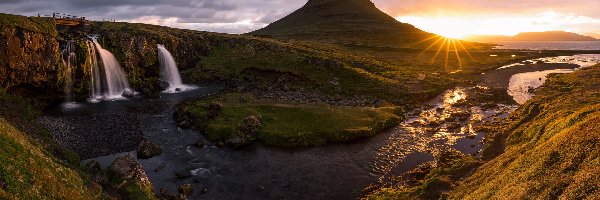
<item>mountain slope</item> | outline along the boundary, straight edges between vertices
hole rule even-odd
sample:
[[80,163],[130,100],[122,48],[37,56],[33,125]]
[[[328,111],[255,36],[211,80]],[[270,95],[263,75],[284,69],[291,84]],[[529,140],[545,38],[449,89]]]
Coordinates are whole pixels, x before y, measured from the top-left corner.
[[550,31],[546,32],[528,32],[520,33],[514,36],[483,35],[471,36],[466,39],[470,41],[483,42],[489,42],[512,41],[595,41],[599,39],[591,37],[569,32],[561,31]]
[[436,35],[422,31],[409,24],[399,22],[380,10],[370,0],[309,0],[306,5],[289,15],[263,28],[250,33],[251,35],[264,36],[269,36],[277,38],[287,39],[313,40],[331,43],[376,46],[407,47],[424,39],[437,36]]

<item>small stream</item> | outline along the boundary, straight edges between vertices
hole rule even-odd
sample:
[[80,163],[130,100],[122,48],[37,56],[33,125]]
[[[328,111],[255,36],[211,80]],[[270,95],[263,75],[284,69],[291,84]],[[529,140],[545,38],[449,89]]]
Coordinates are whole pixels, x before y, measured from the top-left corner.
[[[258,143],[239,151],[226,148],[219,148],[198,132],[179,128],[173,119],[173,114],[178,103],[186,99],[194,99],[216,94],[220,88],[213,86],[205,86],[198,89],[174,94],[165,94],[159,99],[138,99],[72,106],[67,109],[58,109],[50,114],[57,116],[87,115],[107,113],[124,113],[137,115],[144,137],[163,147],[163,155],[140,161],[157,191],[164,188],[175,194],[177,185],[185,183],[192,183],[194,191],[190,199],[357,199],[370,184],[384,181],[399,176],[420,164],[433,160],[433,156],[439,149],[448,147],[477,157],[483,146],[484,134],[473,131],[473,126],[486,121],[505,117],[517,107],[513,105],[499,105],[493,109],[484,109],[479,106],[465,106],[461,104],[475,87],[457,87],[448,90],[406,115],[406,120],[396,127],[374,137],[348,144],[330,144],[318,147],[285,149],[268,147]],[[104,169],[117,157],[129,153],[135,156],[135,152],[125,152],[97,158]],[[514,81],[520,88],[533,85],[526,81]],[[202,148],[198,148],[191,145],[200,140],[206,145]],[[178,179],[176,174],[190,174],[190,178]],[[82,164],[90,161],[85,159]],[[205,189],[206,194],[200,193]]]

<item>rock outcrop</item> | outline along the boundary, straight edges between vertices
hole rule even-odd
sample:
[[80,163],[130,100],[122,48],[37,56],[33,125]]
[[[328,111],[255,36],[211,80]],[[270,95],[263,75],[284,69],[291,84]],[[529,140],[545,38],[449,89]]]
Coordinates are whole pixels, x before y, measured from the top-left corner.
[[134,158],[130,155],[125,155],[127,156],[120,157],[115,160],[108,169],[108,174],[111,185],[126,199],[155,199],[155,197],[152,184],[146,174],[140,163]]
[[44,19],[4,14],[0,14],[0,56],[0,86],[7,89],[12,92],[18,93],[24,96],[40,95],[49,95],[49,93],[60,91],[61,81],[59,74],[61,64],[61,60],[59,56],[59,42],[57,38],[57,33],[52,21]]
[[147,140],[143,140],[137,149],[137,157],[140,159],[148,159],[159,155],[162,154],[162,148],[158,145]]

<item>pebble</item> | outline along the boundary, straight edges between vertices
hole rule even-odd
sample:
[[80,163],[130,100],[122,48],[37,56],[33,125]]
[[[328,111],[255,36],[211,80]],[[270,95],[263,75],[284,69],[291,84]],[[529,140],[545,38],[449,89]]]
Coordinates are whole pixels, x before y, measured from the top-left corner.
[[59,117],[47,116],[43,116],[38,119],[38,122],[47,128],[52,133],[53,139],[59,143],[63,147],[71,149],[78,153],[82,159],[86,159],[135,150],[141,142],[143,134],[137,116],[128,114],[96,114],[98,115],[70,116],[63,116]]

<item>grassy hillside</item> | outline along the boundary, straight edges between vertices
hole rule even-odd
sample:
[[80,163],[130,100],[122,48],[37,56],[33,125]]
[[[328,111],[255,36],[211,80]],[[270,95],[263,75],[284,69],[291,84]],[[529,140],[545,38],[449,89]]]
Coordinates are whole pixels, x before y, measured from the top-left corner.
[[595,199],[600,197],[600,92],[600,65],[566,75],[553,75],[542,89],[536,92],[536,97],[510,116],[501,130],[493,137],[496,142],[489,142],[496,145],[488,148],[504,148],[505,152],[482,166],[474,175],[469,178],[450,194],[450,198],[471,199],[482,199],[494,197],[509,199],[519,199],[535,196],[545,199]]
[[59,147],[48,137],[48,132],[38,127],[34,120],[38,113],[22,98],[10,95],[0,89],[0,104],[3,105],[0,111],[0,199],[96,199],[101,197],[101,189],[91,190],[86,187],[89,183],[72,167],[79,164],[79,159],[77,155]]
[[[425,170],[420,182],[412,187],[400,186],[380,189],[366,198],[373,199],[407,198],[426,199],[436,199],[442,197],[446,199],[527,199],[534,197],[541,199],[596,199],[600,197],[600,153],[599,148],[600,130],[600,64],[571,74],[553,75],[536,93],[536,97],[520,108],[507,119],[498,124],[480,128],[489,131],[483,157],[490,160],[486,162],[474,158],[470,156],[458,155],[444,162],[438,162],[438,166],[430,170]],[[413,174],[418,174],[423,171],[416,170]]]

